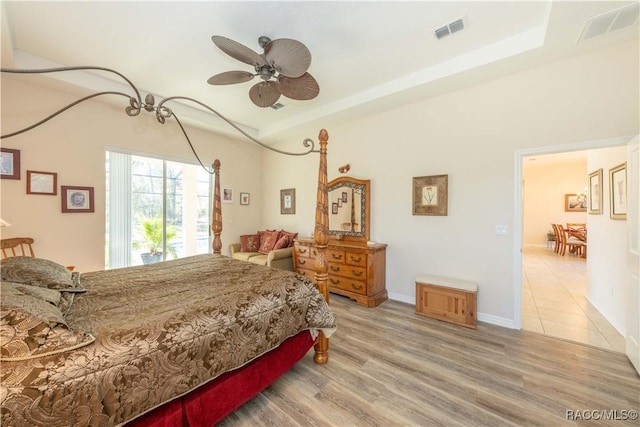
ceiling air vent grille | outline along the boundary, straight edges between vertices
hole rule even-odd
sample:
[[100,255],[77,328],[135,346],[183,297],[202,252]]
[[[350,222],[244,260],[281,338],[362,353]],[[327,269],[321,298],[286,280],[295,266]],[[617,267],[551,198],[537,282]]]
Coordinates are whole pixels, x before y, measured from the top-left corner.
[[272,109],[277,110],[283,108],[285,105],[279,102],[276,102],[270,106]]
[[620,29],[632,26],[638,23],[639,18],[640,6],[637,2],[633,4],[607,12],[588,19],[577,42],[585,40],[614,31]]
[[449,35],[460,31],[465,28],[464,22],[462,17],[456,20],[439,28],[437,28],[434,32],[437,39],[441,39]]

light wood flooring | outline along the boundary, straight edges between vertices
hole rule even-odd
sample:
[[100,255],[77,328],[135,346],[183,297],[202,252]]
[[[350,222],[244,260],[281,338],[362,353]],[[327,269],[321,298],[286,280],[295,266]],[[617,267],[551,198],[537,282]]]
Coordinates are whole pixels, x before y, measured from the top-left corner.
[[624,338],[594,306],[587,299],[588,288],[587,283],[586,260],[568,253],[563,256],[554,252],[552,248],[526,246],[522,252],[523,267],[522,286],[522,329],[591,345],[624,353],[625,343]]
[[329,364],[322,366],[314,365],[312,350],[291,370],[257,396],[222,421],[221,426],[477,426],[638,425],[638,421],[567,421],[567,411],[640,410],[640,378],[624,354],[523,331],[519,331],[479,322],[476,331],[416,315],[413,306],[390,300],[373,309],[361,307],[344,297],[331,295],[331,304],[338,320],[338,329],[331,339]]

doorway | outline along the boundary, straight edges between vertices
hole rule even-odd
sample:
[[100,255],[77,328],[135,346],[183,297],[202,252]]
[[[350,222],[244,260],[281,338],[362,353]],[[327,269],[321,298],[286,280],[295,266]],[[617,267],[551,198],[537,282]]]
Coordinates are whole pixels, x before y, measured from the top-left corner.
[[[624,339],[616,329],[598,311],[586,298],[587,286],[587,270],[585,260],[574,256],[560,256],[547,246],[543,236],[542,244],[531,246],[524,246],[524,207],[527,202],[526,182],[524,180],[524,166],[528,158],[552,155],[567,156],[559,153],[575,153],[586,150],[623,146],[631,139],[625,137],[607,140],[589,141],[583,143],[518,151],[515,158],[516,180],[516,201],[515,236],[514,303],[515,323],[520,322],[516,327],[568,340],[576,341],[617,351],[624,352]],[[577,191],[586,185],[586,172],[585,177]],[[590,258],[590,262],[598,262],[595,258]],[[569,332],[571,328],[575,328],[573,334]]]

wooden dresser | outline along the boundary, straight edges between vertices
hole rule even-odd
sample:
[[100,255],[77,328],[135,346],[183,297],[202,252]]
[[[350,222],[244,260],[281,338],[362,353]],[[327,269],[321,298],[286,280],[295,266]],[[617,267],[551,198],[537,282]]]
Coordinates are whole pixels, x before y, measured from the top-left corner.
[[[374,307],[387,300],[387,292],[385,284],[386,249],[387,245],[378,243],[369,245],[353,242],[332,240],[329,244],[326,251],[326,258],[328,263],[329,287],[330,292],[346,296],[354,300],[360,305]],[[317,254],[313,239],[309,238],[296,239],[293,255],[295,271],[312,279],[315,279],[315,258]]]

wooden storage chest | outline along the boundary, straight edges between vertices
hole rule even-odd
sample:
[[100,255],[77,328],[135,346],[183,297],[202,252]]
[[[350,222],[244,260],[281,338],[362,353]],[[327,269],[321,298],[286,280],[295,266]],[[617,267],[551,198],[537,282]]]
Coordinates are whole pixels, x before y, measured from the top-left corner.
[[475,329],[477,324],[476,306],[477,302],[477,283],[475,282],[447,277],[423,274],[416,277],[416,314],[440,320]]

